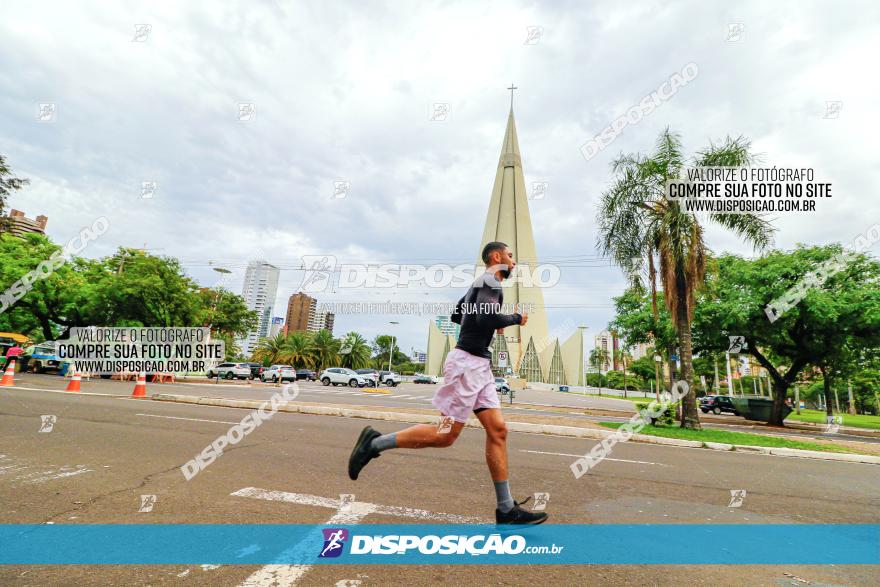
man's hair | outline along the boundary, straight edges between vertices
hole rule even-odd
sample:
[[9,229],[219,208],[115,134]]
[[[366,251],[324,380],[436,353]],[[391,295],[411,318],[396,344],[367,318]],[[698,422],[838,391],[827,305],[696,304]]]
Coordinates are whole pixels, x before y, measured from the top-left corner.
[[484,263],[488,265],[490,256],[492,252],[500,250],[502,251],[509,246],[504,243],[498,241],[494,241],[485,245],[482,252],[481,257]]

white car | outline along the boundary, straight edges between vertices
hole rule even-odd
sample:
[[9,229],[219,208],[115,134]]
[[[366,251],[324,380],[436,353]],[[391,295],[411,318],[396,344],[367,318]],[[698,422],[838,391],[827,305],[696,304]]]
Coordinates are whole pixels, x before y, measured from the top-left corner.
[[248,379],[251,375],[251,370],[249,365],[245,363],[239,363],[225,362],[209,369],[206,374],[208,378],[213,378],[218,377],[230,380],[234,378],[243,379]]
[[365,377],[348,368],[328,368],[321,373],[319,377],[324,386],[335,385],[347,385],[351,387],[364,387],[369,382]]
[[296,371],[292,366],[286,365],[273,365],[260,374],[261,381],[265,382],[268,381],[275,382],[288,380],[291,381],[296,381]]
[[398,373],[391,371],[379,371],[379,378],[380,382],[386,385],[391,387],[395,387],[402,382],[402,377]]

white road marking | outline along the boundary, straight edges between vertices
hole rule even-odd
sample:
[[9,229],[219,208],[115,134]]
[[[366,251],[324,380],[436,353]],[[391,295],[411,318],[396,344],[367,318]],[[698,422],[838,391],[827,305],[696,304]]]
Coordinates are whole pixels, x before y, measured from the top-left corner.
[[[33,484],[58,479],[70,477],[93,471],[82,465],[78,465],[72,470],[68,470],[72,467],[61,467],[57,470],[46,471],[41,473],[43,476],[28,480],[23,482],[27,484]],[[17,478],[14,480],[23,479],[28,477],[32,477],[36,474],[32,474],[22,477]]]
[[[437,520],[455,523],[477,523],[477,519],[453,514],[437,513],[419,509],[393,506],[385,506],[364,502],[347,502],[344,511],[340,509],[342,504],[341,500],[316,495],[264,490],[259,488],[247,487],[234,492],[232,496],[246,497],[336,509],[336,513],[327,520],[323,525],[355,525],[372,513],[404,517],[412,517],[422,520]],[[292,587],[311,569],[312,565],[266,565],[245,579],[238,587]],[[283,557],[299,555],[308,543],[311,548],[308,538],[303,540],[284,552]],[[314,536],[320,537],[320,529],[316,529]]]
[[[564,456],[578,458],[584,457],[584,454],[575,454],[527,450],[521,449],[520,452],[549,455]],[[670,465],[659,463],[634,460],[618,459],[607,457],[604,460],[639,464],[654,465],[658,466],[669,467]]]
[[[25,462],[9,464],[0,467],[0,475],[4,475],[8,473],[19,472],[23,473],[11,479],[12,482],[19,482],[25,484],[33,484],[75,476],[93,471],[84,465],[66,466],[55,467],[49,464],[48,469],[44,469],[45,466],[33,465]],[[0,461],[12,462],[10,458],[4,454],[0,454]],[[36,471],[28,472],[25,471],[36,469]]]
[[193,418],[179,417],[151,414],[138,413],[135,415],[140,416],[162,418],[179,420],[196,421],[201,422],[216,423],[220,423],[232,425],[238,424],[241,422],[235,422],[219,421],[203,419]]

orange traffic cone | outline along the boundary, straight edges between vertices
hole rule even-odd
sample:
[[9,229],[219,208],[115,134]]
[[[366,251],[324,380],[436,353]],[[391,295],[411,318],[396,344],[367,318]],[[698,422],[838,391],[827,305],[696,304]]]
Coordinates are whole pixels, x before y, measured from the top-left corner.
[[142,371],[138,376],[136,385],[133,391],[132,397],[139,398],[146,397],[146,373]]
[[0,381],[0,386],[14,386],[15,359],[12,359],[10,363],[7,366],[3,376],[2,381]]
[[72,392],[77,392],[81,391],[80,387],[81,377],[80,373],[75,371],[65,391]]

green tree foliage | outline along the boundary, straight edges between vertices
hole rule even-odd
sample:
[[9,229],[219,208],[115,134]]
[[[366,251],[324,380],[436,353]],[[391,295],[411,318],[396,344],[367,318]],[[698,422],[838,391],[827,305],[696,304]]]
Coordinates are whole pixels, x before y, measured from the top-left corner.
[[7,200],[12,191],[19,190],[30,182],[28,179],[18,178],[14,176],[12,171],[9,167],[4,156],[0,154],[0,235],[8,229],[8,223],[5,211]]
[[[231,335],[242,335],[256,324],[256,314],[248,310],[242,298],[226,291],[202,288],[185,274],[176,259],[149,255],[139,250],[121,249],[116,254],[102,259],[88,259],[75,256],[49,273],[41,272],[41,278],[34,280],[26,294],[8,307],[0,316],[0,329],[24,333],[36,340],[66,338],[70,327],[103,326],[164,327],[171,326],[212,326],[214,331]],[[27,234],[20,238],[4,233],[0,238],[0,291],[5,291],[61,248],[40,234]]]
[[343,337],[340,350],[341,366],[356,369],[366,368],[370,364],[371,358],[371,347],[363,336],[356,332],[349,332]]
[[848,365],[854,361],[853,356],[868,356],[880,346],[880,262],[864,254],[852,255],[843,270],[827,279],[824,284],[809,288],[799,303],[771,322],[766,312],[766,306],[789,290],[807,273],[842,250],[839,245],[800,247],[791,252],[776,251],[753,261],[733,255],[724,255],[718,259],[718,272],[707,277],[708,287],[698,302],[694,322],[695,347],[706,352],[722,352],[728,349],[730,335],[745,336],[748,351],[768,372],[773,382],[774,402],[771,424],[782,425],[782,406],[789,394],[789,390],[809,366],[826,370],[829,375],[842,366],[851,372]]

